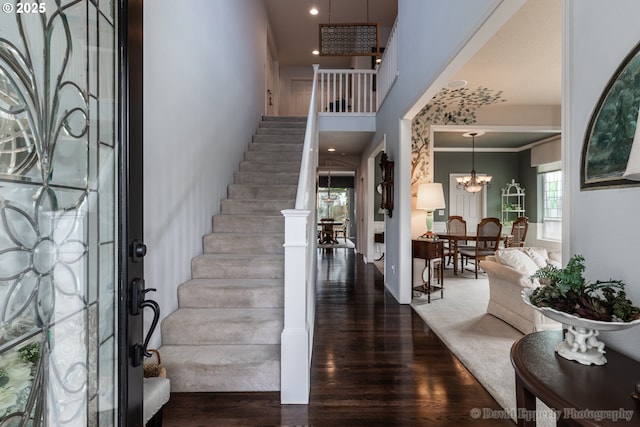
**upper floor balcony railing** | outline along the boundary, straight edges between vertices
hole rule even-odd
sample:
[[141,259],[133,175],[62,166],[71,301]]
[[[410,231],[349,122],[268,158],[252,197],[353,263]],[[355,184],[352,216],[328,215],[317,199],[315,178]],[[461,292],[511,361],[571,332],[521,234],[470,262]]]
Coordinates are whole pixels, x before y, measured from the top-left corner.
[[376,71],[363,69],[322,69],[318,71],[318,111],[320,114],[331,113],[345,113],[359,115],[370,115],[375,114],[377,105],[376,86]]
[[374,70],[360,69],[318,69],[317,105],[318,113],[322,115],[339,114],[345,114],[367,116],[375,115],[379,107],[383,102],[396,79],[398,74],[397,43],[397,21],[393,27],[383,54],[381,63]]

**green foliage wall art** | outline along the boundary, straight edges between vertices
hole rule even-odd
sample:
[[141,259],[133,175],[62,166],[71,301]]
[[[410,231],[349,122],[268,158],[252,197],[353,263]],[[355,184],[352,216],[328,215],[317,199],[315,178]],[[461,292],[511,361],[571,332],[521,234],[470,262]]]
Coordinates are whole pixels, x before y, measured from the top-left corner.
[[640,42],[634,48],[621,63],[604,90],[592,114],[586,134],[583,147],[581,167],[581,190],[604,188],[619,186],[637,186],[638,182],[629,180],[623,178],[634,140],[640,102]]
[[466,87],[454,89],[444,88],[415,116],[412,122],[412,163],[411,168],[412,186],[419,183],[427,182],[432,162],[429,153],[430,143],[430,125],[469,125],[477,122],[477,111],[484,106],[506,101],[501,98],[503,91],[496,91],[483,87],[472,89]]

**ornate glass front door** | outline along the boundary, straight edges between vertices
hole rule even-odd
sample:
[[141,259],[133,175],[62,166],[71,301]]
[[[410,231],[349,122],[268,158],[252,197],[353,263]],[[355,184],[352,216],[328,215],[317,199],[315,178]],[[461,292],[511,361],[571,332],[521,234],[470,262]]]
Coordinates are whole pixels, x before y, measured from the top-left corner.
[[118,273],[119,217],[116,193],[118,188],[119,124],[118,0],[112,0],[10,0],[3,2],[0,14],[0,426],[109,426],[118,424],[119,388]]

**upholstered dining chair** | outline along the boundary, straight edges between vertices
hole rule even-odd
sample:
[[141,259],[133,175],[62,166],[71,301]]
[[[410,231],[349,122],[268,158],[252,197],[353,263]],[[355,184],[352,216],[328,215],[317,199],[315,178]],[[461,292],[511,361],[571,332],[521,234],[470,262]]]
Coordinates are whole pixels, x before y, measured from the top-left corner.
[[[462,216],[453,215],[448,217],[446,224],[446,233],[450,235],[466,235],[466,222]],[[455,242],[450,240],[449,242],[445,244],[444,251],[445,249],[445,256],[448,258],[447,263],[448,266],[451,262],[454,255],[454,248]],[[467,245],[467,241],[461,240],[457,242],[459,248]]]
[[529,224],[528,217],[521,216],[516,219],[513,223],[510,235],[507,240],[505,246],[508,247],[525,247],[525,240]]
[[349,224],[349,220],[347,217],[343,222],[343,224],[339,226],[335,226],[334,229],[334,238],[337,240],[340,235],[342,235],[344,239],[344,240],[346,244],[348,231]]
[[[477,226],[476,241],[475,247],[459,249],[459,253],[461,260],[461,265],[464,266],[465,259],[473,259],[475,266],[475,278],[478,279],[478,274],[479,262],[488,256],[493,255],[498,248],[501,238],[502,224],[498,218],[483,218]],[[461,271],[465,271],[462,267]]]

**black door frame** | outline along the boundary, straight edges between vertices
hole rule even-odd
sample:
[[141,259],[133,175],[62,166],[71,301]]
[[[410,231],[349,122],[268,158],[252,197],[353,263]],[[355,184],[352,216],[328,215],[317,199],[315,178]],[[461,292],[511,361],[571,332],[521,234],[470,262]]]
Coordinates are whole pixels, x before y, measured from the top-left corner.
[[143,427],[143,367],[140,361],[139,346],[143,341],[143,313],[135,315],[131,313],[131,285],[135,280],[144,278],[143,253],[137,252],[144,249],[143,242],[143,60],[143,0],[120,0],[119,5],[120,92],[119,113],[120,124],[119,191],[119,247],[118,264],[120,269],[119,280],[118,328],[119,334],[118,353],[119,398],[118,425],[130,427]]

